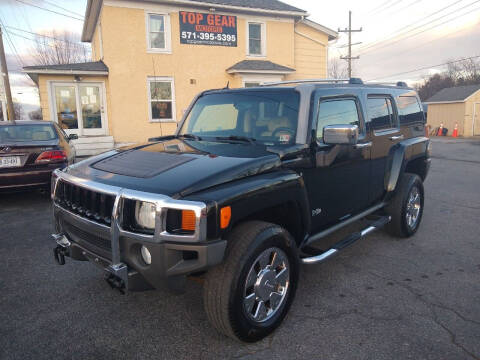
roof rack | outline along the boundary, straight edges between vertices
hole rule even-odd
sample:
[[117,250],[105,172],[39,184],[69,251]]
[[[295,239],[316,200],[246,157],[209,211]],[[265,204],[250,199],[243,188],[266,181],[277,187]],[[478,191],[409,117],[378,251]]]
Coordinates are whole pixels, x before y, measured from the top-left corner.
[[364,84],[369,85],[387,85],[399,87],[408,87],[407,83],[402,81],[397,81],[399,82],[367,82]]
[[363,84],[363,82],[360,78],[340,79],[324,78],[320,78],[322,79],[303,79],[291,80],[272,82],[265,82],[260,85],[263,86],[270,86],[287,84],[308,83],[338,83],[359,84]]

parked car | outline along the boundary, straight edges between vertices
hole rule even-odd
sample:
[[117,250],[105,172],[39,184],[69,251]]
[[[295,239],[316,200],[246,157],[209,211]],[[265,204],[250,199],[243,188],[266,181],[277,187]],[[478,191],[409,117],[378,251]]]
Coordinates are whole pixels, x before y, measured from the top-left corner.
[[31,121],[24,120],[13,122],[0,121],[0,190],[19,189],[29,187],[41,187],[50,189],[51,175],[55,169],[64,168],[75,161],[75,150],[69,141],[77,135],[68,137],[63,130],[59,128],[57,124],[46,121]]
[[[430,140],[424,136],[424,117],[417,94],[403,83],[396,86],[366,85],[359,79],[351,79],[348,83],[295,81],[254,88],[212,90],[201,93],[192,103],[174,135],[150,139],[150,143],[108,152],[54,173],[53,204],[56,230],[54,255],[59,264],[65,264],[65,255],[77,260],[89,260],[106,270],[108,284],[120,290],[137,290],[166,285],[178,290],[188,275],[204,274],[204,304],[208,319],[217,330],[231,337],[246,341],[256,341],[271,333],[281,322],[291,305],[298,285],[300,264],[312,264],[324,261],[383,225],[394,236],[407,237],[416,233],[421,221],[424,202],[423,184],[430,166]],[[333,244],[328,235],[364,217],[368,223],[367,227]]]

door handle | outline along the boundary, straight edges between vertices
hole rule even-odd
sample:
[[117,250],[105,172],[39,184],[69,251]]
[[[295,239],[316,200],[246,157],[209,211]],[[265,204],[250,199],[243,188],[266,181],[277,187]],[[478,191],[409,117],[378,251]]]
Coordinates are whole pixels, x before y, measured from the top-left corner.
[[371,140],[370,142],[360,143],[355,145],[355,148],[358,149],[366,148],[371,146],[372,144]]
[[390,137],[389,139],[393,141],[396,140],[400,140],[404,138],[404,137],[403,133],[402,135],[394,136]]

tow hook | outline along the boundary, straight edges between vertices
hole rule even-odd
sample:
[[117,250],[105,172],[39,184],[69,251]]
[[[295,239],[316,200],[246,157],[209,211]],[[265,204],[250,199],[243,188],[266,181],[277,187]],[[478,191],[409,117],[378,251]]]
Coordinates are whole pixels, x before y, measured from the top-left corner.
[[53,249],[54,257],[55,261],[60,265],[64,265],[65,263],[65,256],[69,256],[69,248],[71,244],[66,237],[62,234],[52,234],[52,236],[58,245]]
[[116,264],[112,264],[105,268],[106,273],[105,274],[105,279],[112,289],[117,289],[123,296],[125,293],[125,289],[127,289],[128,273],[128,268],[126,264],[122,263],[118,263]]
[[105,275],[105,279],[112,289],[116,289],[117,290],[123,295],[125,294],[125,282],[120,278],[111,273],[106,273]]

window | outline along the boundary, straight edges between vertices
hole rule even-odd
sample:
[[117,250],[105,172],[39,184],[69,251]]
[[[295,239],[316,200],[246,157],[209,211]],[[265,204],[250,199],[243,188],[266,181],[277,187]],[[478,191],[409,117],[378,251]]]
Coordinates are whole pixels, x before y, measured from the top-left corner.
[[424,120],[423,115],[423,111],[416,97],[414,96],[401,96],[397,98],[397,104],[399,113],[400,123],[404,124],[418,122],[423,122]]
[[245,88],[253,87],[257,87],[260,86],[260,82],[245,82],[244,85]]
[[169,31],[170,27],[170,23],[168,15],[160,14],[156,14],[149,13],[147,16],[147,34],[148,50],[158,52],[170,52],[170,36]]
[[25,142],[34,141],[49,141],[57,139],[57,135],[53,128],[49,123],[45,125],[5,125],[0,127],[0,142],[3,143]]
[[322,101],[320,104],[317,125],[317,139],[321,140],[323,137],[323,127],[330,125],[356,125],[360,127],[360,123],[357,108],[356,101],[352,99],[339,99],[337,100]]
[[256,23],[252,22],[248,24],[248,42],[247,47],[248,45],[247,53],[248,55],[257,56],[265,56],[265,23]]
[[159,122],[175,121],[175,111],[174,94],[173,79],[169,78],[150,78],[148,81],[149,98],[150,108],[150,121],[161,121]]
[[367,101],[368,108],[368,112],[370,119],[370,126],[375,130],[381,130],[393,128],[395,127],[393,112],[392,103],[390,99],[385,97],[369,97]]

